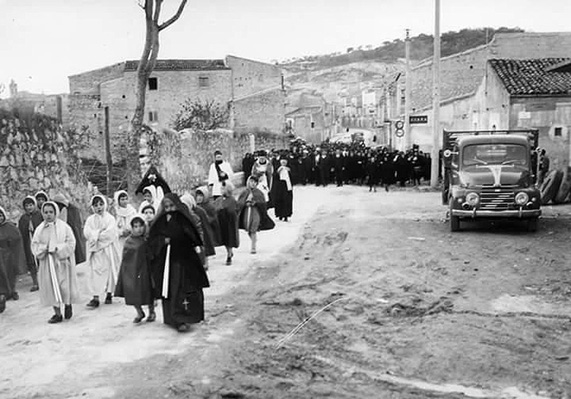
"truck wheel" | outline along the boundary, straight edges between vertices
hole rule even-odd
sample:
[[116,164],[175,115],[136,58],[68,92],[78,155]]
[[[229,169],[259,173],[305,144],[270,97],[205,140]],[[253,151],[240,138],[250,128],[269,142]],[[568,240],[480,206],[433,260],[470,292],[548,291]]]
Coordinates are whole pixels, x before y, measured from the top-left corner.
[[450,216],[450,229],[452,232],[456,232],[460,230],[460,218],[457,216],[452,216],[452,213]]
[[532,218],[527,220],[527,230],[530,232],[536,232],[538,227],[538,218]]
[[563,176],[563,172],[559,170],[554,170],[547,175],[540,189],[541,197],[541,203],[544,205],[550,202],[556,195],[559,189]]

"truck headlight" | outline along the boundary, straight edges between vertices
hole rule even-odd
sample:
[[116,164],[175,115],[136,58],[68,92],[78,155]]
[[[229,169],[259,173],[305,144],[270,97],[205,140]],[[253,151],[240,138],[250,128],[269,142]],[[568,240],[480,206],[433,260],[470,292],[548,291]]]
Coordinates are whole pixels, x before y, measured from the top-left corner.
[[529,201],[529,197],[527,193],[523,192],[520,192],[516,194],[515,199],[516,204],[521,206],[525,205]]
[[474,206],[478,204],[479,202],[479,196],[478,194],[474,192],[471,192],[466,195],[466,201],[470,206]]

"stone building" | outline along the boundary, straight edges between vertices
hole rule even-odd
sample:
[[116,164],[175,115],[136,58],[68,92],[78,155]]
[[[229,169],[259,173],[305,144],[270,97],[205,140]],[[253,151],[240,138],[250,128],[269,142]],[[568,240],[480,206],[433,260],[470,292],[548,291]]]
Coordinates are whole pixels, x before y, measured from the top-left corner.
[[[499,33],[487,44],[456,54],[441,59],[440,68],[440,125],[441,129],[473,129],[477,126],[472,112],[474,97],[488,71],[487,62],[492,59],[515,59],[571,57],[571,32],[539,33],[524,32],[522,33]],[[427,123],[411,124],[410,128],[411,142],[419,144],[422,151],[430,152],[432,145],[432,104],[433,94],[432,59],[427,59],[411,69],[412,90],[411,97],[411,115],[426,117]],[[393,121],[404,118],[404,88],[407,77],[403,74],[398,79],[387,99],[387,110],[397,110],[392,116]]]
[[467,125],[472,124],[481,129],[506,129],[535,128],[539,130],[539,146],[545,148],[551,160],[551,168],[566,170],[570,157],[569,134],[571,127],[571,58],[544,58],[523,60],[503,59],[488,60],[485,76],[476,93],[471,100]]
[[[228,107],[230,116],[227,127],[240,131],[262,130],[277,133],[283,131],[285,124],[285,96],[281,71],[277,66],[233,56],[227,56],[225,60],[220,59],[208,60],[157,60],[156,66],[147,83],[145,123],[160,126],[170,126],[182,103],[186,100],[213,101],[223,107]],[[125,139],[136,104],[135,91],[137,80],[136,72],[138,61],[127,61],[69,77],[70,93],[68,101],[69,107],[69,126],[88,131],[87,150],[83,156],[102,159],[105,128],[109,130],[114,161],[123,159]]]

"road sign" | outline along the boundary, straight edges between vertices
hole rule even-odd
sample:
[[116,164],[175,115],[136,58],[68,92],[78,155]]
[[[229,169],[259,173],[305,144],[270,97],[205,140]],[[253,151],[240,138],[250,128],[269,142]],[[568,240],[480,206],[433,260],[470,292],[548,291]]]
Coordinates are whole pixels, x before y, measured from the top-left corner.
[[409,123],[412,124],[427,124],[428,122],[428,116],[426,115],[416,115],[412,116],[413,115],[409,116]]
[[404,136],[404,130],[402,129],[396,129],[395,132],[395,136],[400,138]]
[[395,122],[395,126],[397,130],[402,130],[404,126],[404,122],[402,120],[398,120]]

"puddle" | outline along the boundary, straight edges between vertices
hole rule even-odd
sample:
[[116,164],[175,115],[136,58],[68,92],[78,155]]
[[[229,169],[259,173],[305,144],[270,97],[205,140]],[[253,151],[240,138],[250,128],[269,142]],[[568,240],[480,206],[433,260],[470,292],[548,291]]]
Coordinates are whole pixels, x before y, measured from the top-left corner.
[[548,303],[533,295],[519,296],[513,296],[505,294],[491,302],[492,311],[499,313],[533,313],[538,315],[553,316],[567,316],[571,317],[571,307],[557,304]]

